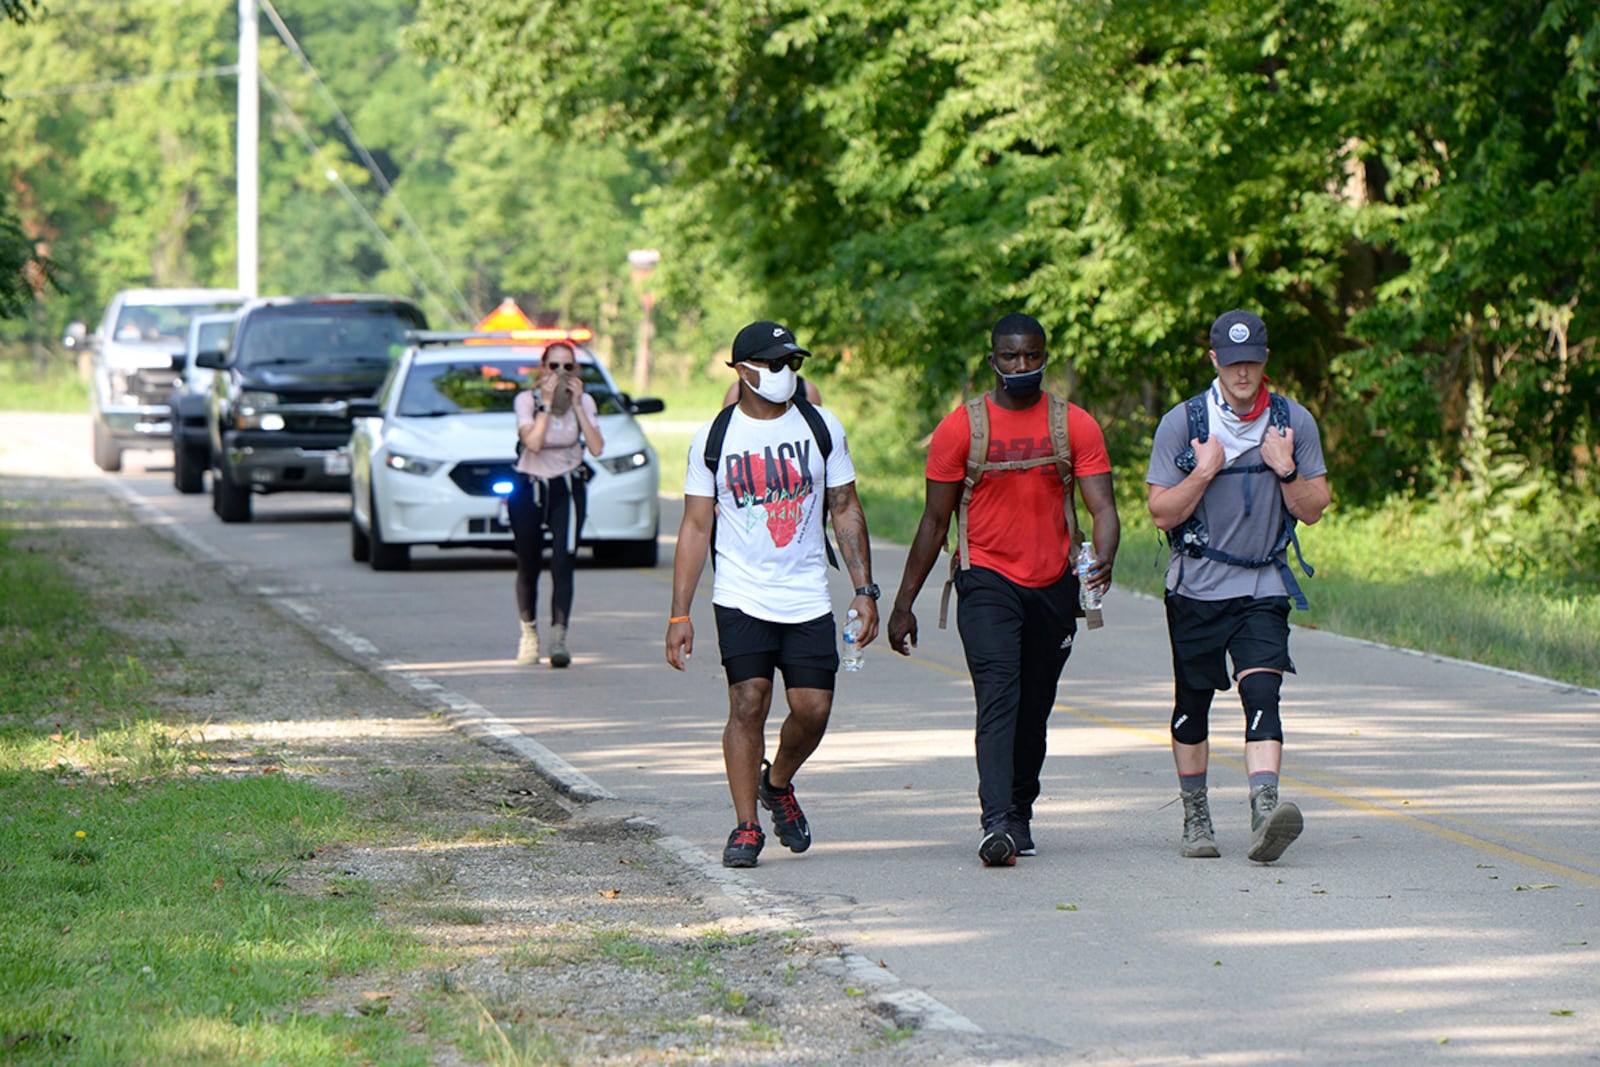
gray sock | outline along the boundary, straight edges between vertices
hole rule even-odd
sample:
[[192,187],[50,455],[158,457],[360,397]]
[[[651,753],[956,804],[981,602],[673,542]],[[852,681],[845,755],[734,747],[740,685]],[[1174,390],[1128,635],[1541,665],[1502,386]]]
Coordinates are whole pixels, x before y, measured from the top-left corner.
[[1197,774],[1189,775],[1179,775],[1180,783],[1180,788],[1183,793],[1198,793],[1207,791],[1207,771],[1202,771]]
[[1266,771],[1260,771],[1249,774],[1249,787],[1252,793],[1262,786],[1270,786],[1276,789],[1279,784],[1279,776],[1276,772]]

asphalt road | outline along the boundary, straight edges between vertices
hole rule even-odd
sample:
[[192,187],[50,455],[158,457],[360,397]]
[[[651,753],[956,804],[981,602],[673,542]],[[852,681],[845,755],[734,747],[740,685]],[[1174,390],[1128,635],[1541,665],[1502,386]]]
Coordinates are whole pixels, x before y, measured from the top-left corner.
[[[1171,691],[1160,603],[1113,592],[1104,629],[1081,633],[1059,694],[1034,832],[1040,855],[994,871],[979,866],[971,695],[955,630],[936,630],[938,581],[918,601],[923,644],[909,660],[872,645],[860,674],[842,674],[830,734],[796,782],[816,843],[797,857],[770,838],[758,869],[722,873],[715,860],[733,821],[719,755],[727,692],[716,659],[708,577],[693,612],[700,647],[687,673],[672,672],[662,656],[677,502],[664,501],[664,564],[652,570],[580,569],[568,671],[518,669],[509,554],[418,551],[412,572],[379,574],[348,559],[347,498],[304,494],[258,498],[252,525],[223,526],[204,497],[175,494],[165,453],[129,454],[126,473],[102,477],[90,467],[86,419],[0,415],[0,472],[51,472],[138,500],[145,519],[169,526],[202,565],[221,566],[398,675],[487,712],[570,766],[569,780],[615,797],[595,802],[656,821],[681,854],[751,902],[848,946],[869,983],[878,979],[928,1024],[1032,1037],[1060,1048],[1061,1058],[1100,1063],[1600,1063],[1600,693],[1297,628],[1291,645],[1300,672],[1285,685],[1285,794],[1306,812],[1306,834],[1273,866],[1246,862],[1248,813],[1234,696],[1217,698],[1211,783],[1221,860],[1182,860],[1176,850],[1182,816],[1164,730]],[[1127,516],[1121,569],[1154,565],[1156,535],[1141,515]],[[889,598],[898,583],[904,550],[878,545],[875,571]],[[836,576],[836,605],[848,600],[847,580]]]

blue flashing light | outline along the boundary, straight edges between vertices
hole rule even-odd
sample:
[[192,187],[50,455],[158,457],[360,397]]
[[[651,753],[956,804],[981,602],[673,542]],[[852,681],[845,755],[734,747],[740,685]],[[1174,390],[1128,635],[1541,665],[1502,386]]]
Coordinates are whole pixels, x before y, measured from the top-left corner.
[[491,487],[493,493],[499,496],[509,496],[513,489],[514,483],[509,480],[501,480],[493,483]]

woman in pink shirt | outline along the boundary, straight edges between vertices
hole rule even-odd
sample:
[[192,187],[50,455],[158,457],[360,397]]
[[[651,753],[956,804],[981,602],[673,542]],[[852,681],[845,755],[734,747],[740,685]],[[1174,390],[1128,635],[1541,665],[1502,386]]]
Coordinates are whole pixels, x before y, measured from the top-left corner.
[[520,448],[513,491],[507,501],[517,560],[515,588],[521,628],[517,664],[536,665],[541,657],[537,621],[537,584],[542,567],[545,529],[550,531],[552,592],[549,658],[552,667],[565,668],[572,660],[565,643],[572,600],[575,557],[585,514],[587,473],[582,452],[600,456],[604,446],[594,400],[585,392],[573,347],[557,341],[544,350],[536,388],[519,393],[514,402]]

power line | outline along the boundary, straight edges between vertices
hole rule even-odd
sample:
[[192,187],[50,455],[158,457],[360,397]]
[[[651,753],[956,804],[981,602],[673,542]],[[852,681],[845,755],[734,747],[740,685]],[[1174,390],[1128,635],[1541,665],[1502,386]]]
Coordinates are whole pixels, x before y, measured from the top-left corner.
[[332,111],[336,121],[383,193],[392,203],[397,215],[413,238],[418,241],[440,277],[450,289],[466,321],[473,321],[478,317],[474,312],[397,194],[376,161],[358,137],[352,125],[294,36],[269,0],[259,0],[261,8],[266,14],[283,43],[300,62]]
[[337,169],[311,136],[304,123],[280,91],[263,72],[259,82],[283,112],[313,158],[323,166],[326,177],[357,212],[373,235],[380,241],[391,261],[399,264],[407,273],[418,290],[435,300],[442,307],[444,303],[420,276],[401,252],[384,232],[382,227],[355,195],[339,175]]

